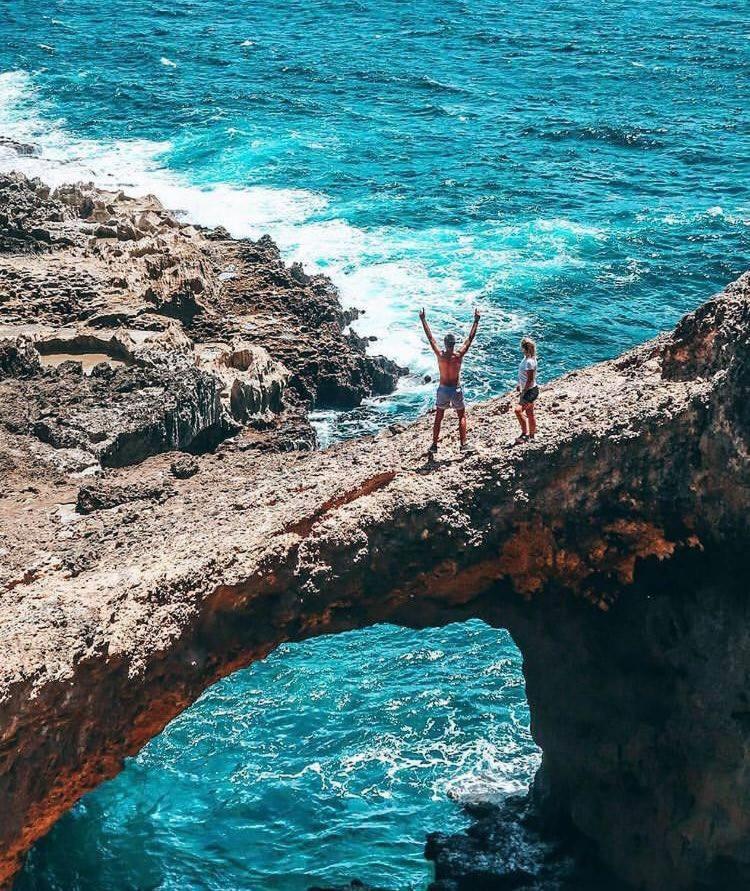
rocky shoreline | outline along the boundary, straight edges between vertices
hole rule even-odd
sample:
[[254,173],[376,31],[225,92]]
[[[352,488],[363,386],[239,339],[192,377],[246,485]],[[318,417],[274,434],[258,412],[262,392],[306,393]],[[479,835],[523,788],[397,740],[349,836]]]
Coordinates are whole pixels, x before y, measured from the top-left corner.
[[268,654],[278,643],[389,621],[420,627],[475,617],[509,629],[522,651],[533,734],[544,753],[532,804],[477,805],[475,827],[453,837],[431,836],[427,855],[436,863],[436,891],[488,888],[584,888],[589,849],[621,880],[643,889],[743,888],[750,877],[747,752],[750,645],[744,591],[750,530],[750,276],[744,276],[664,335],[614,360],[567,375],[542,387],[543,432],[534,443],[508,450],[515,424],[498,399],[471,408],[476,455],[463,458],[446,446],[436,462],[425,458],[430,418],[316,452],[307,410],[317,404],[346,406],[394,387],[401,370],[345,331],[350,318],[327,279],[284,265],[270,240],[248,241],[182,224],[152,199],[134,199],[79,185],[51,192],[39,182],[11,175],[0,179],[0,535],[0,799],[0,884],[10,884],[26,850],[83,794],[119,771],[122,764],[217,679]]
[[368,396],[391,393],[404,370],[384,357],[368,355],[365,341],[346,329],[358,312],[341,308],[336,289],[324,275],[308,276],[298,263],[287,268],[270,238],[234,240],[222,229],[204,231],[180,222],[153,197],[134,199],[85,185],[64,186],[52,192],[42,182],[11,174],[0,178],[0,369],[14,373],[14,384],[3,393],[5,419],[18,433],[26,429],[55,448],[90,451],[102,466],[123,466],[172,448],[202,451],[237,433],[244,447],[285,451],[315,447],[315,436],[306,415],[310,407],[352,407]]

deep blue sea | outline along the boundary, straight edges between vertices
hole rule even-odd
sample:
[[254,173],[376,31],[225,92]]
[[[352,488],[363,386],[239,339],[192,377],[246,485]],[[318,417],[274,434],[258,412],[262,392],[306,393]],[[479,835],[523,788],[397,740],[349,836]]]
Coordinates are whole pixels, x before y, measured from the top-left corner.
[[[424,304],[438,333],[467,330],[474,304],[483,311],[482,327],[465,371],[468,397],[483,398],[513,385],[520,335],[537,336],[544,377],[612,355],[663,329],[750,265],[750,16],[746,0],[514,0],[315,0],[306,4],[266,0],[1,0],[0,5],[0,134],[39,144],[42,156],[23,160],[0,149],[0,168],[18,167],[53,182],[84,178],[158,196],[196,222],[224,225],[237,235],[273,234],[287,256],[332,275],[346,302],[365,311],[354,327],[413,372],[394,395],[341,415],[322,410],[315,416],[322,444],[422,413],[434,395],[421,376],[432,369],[415,314]],[[233,889],[300,891],[314,881],[360,877],[399,888],[423,888],[429,872],[420,857],[425,831],[464,825],[455,798],[488,786],[500,792],[524,786],[535,767],[517,650],[506,633],[471,624],[418,633],[388,627],[287,647],[215,687],[144,750],[119,777],[82,801],[34,851],[19,886],[24,889]]]

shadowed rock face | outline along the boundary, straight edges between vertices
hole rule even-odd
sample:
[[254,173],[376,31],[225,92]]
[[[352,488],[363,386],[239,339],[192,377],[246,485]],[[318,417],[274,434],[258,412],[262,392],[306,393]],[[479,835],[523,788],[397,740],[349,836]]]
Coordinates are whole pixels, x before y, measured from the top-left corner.
[[564,592],[550,590],[524,607],[503,610],[503,617],[524,654],[524,668],[534,736],[545,754],[528,802],[481,805],[476,823],[465,833],[430,836],[426,854],[437,866],[432,891],[468,891],[480,887],[600,891],[621,886],[602,870],[601,860],[632,887],[737,889],[748,888],[747,746],[749,737],[747,672],[750,661],[750,622],[747,588],[750,566],[746,553],[692,549],[663,562],[648,560],[637,568],[633,583],[604,614],[571,602]]
[[[523,651],[533,733],[545,753],[534,793],[540,813],[585,835],[620,877],[645,888],[743,887],[748,877],[747,672],[750,668],[744,591],[749,515],[750,277],[744,277],[681,323],[677,330],[614,360],[563,377],[541,389],[541,434],[534,443],[509,450],[515,422],[498,399],[472,408],[470,424],[478,454],[461,460],[447,430],[438,461],[425,460],[430,419],[321,452],[283,454],[254,447],[262,438],[229,442],[185,465],[174,453],[153,451],[142,463],[103,470],[79,444],[58,448],[26,427],[0,426],[2,562],[0,566],[0,801],[0,881],[11,879],[25,851],[79,796],[119,770],[124,756],[135,752],[214,680],[269,653],[278,643],[388,620],[421,627],[475,616],[509,628]],[[2,358],[8,394],[34,383],[42,373],[20,353]],[[278,339],[259,344],[295,374],[302,392],[311,366],[281,354]],[[445,888],[466,888],[458,870],[440,876]],[[197,338],[197,313],[187,336]]]
[[220,438],[224,423],[219,383],[210,375],[191,367],[175,371],[128,368],[111,369],[103,363],[89,376],[84,375],[79,365],[72,361],[64,364],[53,374],[38,375],[28,380],[13,378],[0,383],[0,397],[3,401],[2,417],[7,429],[23,434],[27,433],[57,449],[75,449],[90,451],[104,467],[116,467],[136,463],[151,455],[166,451],[189,449],[199,436],[214,433]]

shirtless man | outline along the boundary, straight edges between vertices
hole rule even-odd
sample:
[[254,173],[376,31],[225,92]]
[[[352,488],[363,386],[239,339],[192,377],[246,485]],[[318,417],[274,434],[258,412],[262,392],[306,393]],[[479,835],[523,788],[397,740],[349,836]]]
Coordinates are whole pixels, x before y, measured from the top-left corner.
[[456,338],[451,334],[446,335],[444,339],[445,350],[440,350],[426,320],[426,314],[424,308],[418,313],[428,340],[438,360],[440,379],[436,400],[436,411],[433,429],[433,442],[428,452],[432,455],[437,453],[439,436],[444,413],[449,406],[456,410],[459,421],[459,434],[462,452],[470,452],[471,448],[467,445],[466,438],[467,432],[464,397],[460,383],[460,373],[463,358],[469,349],[476,334],[480,317],[479,311],[475,309],[473,322],[469,335],[459,349],[455,350]]

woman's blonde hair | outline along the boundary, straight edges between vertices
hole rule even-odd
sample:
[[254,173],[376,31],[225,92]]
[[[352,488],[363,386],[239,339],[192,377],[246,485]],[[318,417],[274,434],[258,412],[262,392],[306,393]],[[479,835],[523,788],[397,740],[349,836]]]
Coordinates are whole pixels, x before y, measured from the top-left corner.
[[536,357],[536,344],[534,340],[529,337],[524,336],[522,339],[520,344],[523,351],[527,356],[532,357]]

